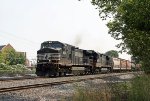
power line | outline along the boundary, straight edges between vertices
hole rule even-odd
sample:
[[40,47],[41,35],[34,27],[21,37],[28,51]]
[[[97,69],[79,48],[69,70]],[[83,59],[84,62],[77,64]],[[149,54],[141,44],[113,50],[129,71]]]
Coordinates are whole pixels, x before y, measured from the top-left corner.
[[[19,38],[20,39],[24,40],[24,41],[36,44],[40,44],[38,43],[25,38],[18,36],[17,36],[13,33],[8,32],[4,31],[0,31],[1,33],[5,33],[5,35],[9,34],[11,36],[17,39]],[[25,35],[25,34],[24,33],[24,35]]]
[[[21,44],[27,45],[30,46],[36,46],[34,45],[39,46],[41,44],[36,42],[35,42],[21,37],[17,36],[12,33],[1,31],[0,32],[0,33],[4,33],[6,34],[1,34],[1,37],[2,35],[5,39],[5,36],[7,40],[8,38],[12,40],[13,41],[19,40],[17,41],[19,41],[19,45],[21,41]],[[8,34],[9,34],[9,35],[8,36]],[[25,43],[26,44],[24,44],[24,43]]]
[[10,44],[14,43],[15,45],[19,45],[19,47],[23,47],[20,49],[26,49],[26,52],[28,52],[28,56],[30,56],[27,58],[31,57],[29,58],[34,57],[35,57],[36,52],[35,54],[35,52],[33,54],[33,50],[34,51],[36,51],[37,45],[40,49],[40,43],[35,42],[28,39],[23,38],[15,35],[12,33],[1,31],[0,32],[0,33],[4,33],[5,34],[0,34],[0,38],[3,38],[5,41],[5,43],[7,39],[8,40],[7,44],[9,41]]

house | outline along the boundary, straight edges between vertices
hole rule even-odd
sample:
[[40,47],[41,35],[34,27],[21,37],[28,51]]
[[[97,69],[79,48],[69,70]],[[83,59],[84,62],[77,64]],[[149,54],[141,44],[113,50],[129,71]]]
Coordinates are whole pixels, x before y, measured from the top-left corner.
[[9,44],[5,45],[1,45],[0,48],[0,52],[2,52],[6,49],[11,49],[16,50]]
[[19,54],[23,54],[21,55],[25,56],[26,59],[25,64],[26,65],[28,66],[29,64],[28,60],[29,61],[26,56],[26,52],[19,52],[14,49],[10,44],[6,44],[8,45],[1,45],[0,48],[0,52],[2,52],[6,49],[12,49],[18,53]]

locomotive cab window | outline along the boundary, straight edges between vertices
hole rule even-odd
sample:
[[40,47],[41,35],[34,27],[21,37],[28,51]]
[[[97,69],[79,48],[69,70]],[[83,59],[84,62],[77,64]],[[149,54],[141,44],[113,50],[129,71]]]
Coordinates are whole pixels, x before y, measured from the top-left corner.
[[46,42],[48,43],[44,43],[41,45],[41,49],[46,48],[53,48],[57,49],[58,48],[62,48],[64,46],[60,43],[54,43]]
[[93,59],[93,56],[90,56],[89,59]]

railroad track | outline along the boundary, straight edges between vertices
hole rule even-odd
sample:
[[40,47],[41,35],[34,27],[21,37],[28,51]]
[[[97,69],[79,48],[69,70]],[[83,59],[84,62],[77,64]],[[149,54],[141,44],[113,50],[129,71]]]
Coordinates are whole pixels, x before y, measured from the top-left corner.
[[[31,76],[24,76],[20,77],[10,77],[0,78],[0,81],[5,81],[12,82],[10,81],[20,80],[33,79],[44,78],[42,79],[47,78],[54,78],[54,77],[45,77]],[[66,75],[68,76],[63,76],[65,77],[69,77],[73,75]],[[56,78],[58,77],[55,77],[55,79]]]
[[17,80],[29,79],[33,79],[38,77],[35,75],[25,75],[23,76],[19,76],[9,77],[5,76],[7,77],[0,77],[0,81],[4,81]]
[[102,77],[97,77],[93,78],[84,79],[74,80],[65,81],[55,82],[49,83],[37,84],[22,86],[14,87],[6,88],[2,88],[0,89],[0,93],[14,91],[27,89],[36,88],[50,86],[58,85],[70,83],[79,82],[87,80],[99,79]]
[[[12,91],[16,91],[20,90],[29,89],[43,87],[51,86],[64,84],[78,82],[90,80],[98,79],[102,79],[106,77],[112,77],[113,75],[108,75],[108,76],[94,77],[82,79],[69,80],[63,81],[54,82],[48,83],[35,84],[22,86],[13,87],[5,88],[0,88],[0,93],[8,92]],[[117,74],[115,75],[114,76],[124,75],[122,74]]]

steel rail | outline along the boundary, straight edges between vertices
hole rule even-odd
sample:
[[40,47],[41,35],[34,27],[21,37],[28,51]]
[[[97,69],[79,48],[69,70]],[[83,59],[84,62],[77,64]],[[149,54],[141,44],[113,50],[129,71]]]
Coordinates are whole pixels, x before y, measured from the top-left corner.
[[[8,92],[13,91],[21,90],[35,88],[43,87],[50,86],[58,85],[70,83],[78,82],[90,80],[99,79],[103,79],[107,77],[117,76],[127,74],[125,73],[121,73],[121,74],[107,75],[99,77],[94,77],[82,79],[69,80],[63,81],[54,82],[48,83],[35,84],[22,86],[12,87],[4,88],[0,88],[0,93]],[[130,72],[129,73],[130,75]]]
[[[81,79],[75,80],[70,80],[66,81],[54,82],[50,83],[36,84],[30,85],[20,86],[14,87],[4,88],[0,88],[0,93],[8,92],[13,91],[21,90],[35,88],[43,87],[50,86],[58,85],[70,83],[79,82],[89,80],[100,79],[104,77],[94,77],[92,78]],[[107,77],[109,77],[108,75]]]

